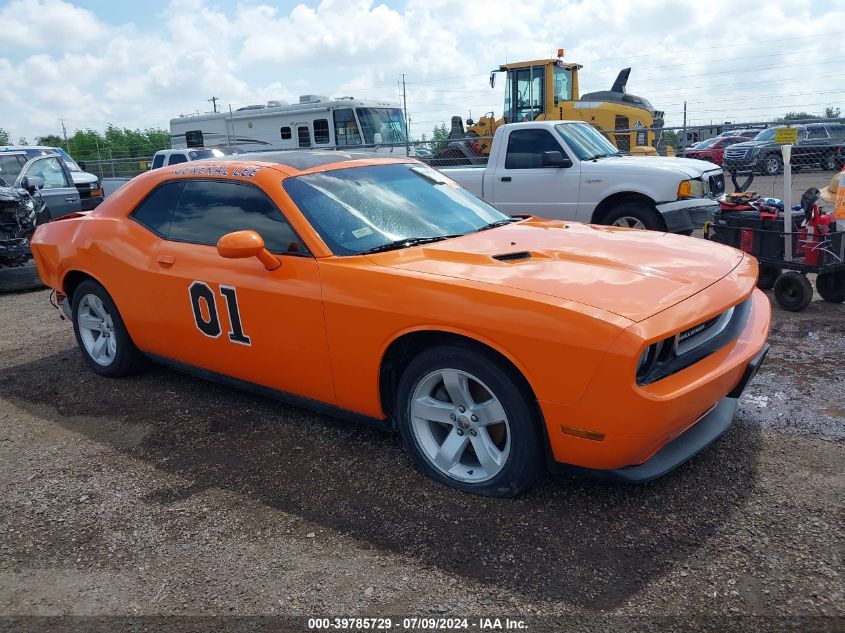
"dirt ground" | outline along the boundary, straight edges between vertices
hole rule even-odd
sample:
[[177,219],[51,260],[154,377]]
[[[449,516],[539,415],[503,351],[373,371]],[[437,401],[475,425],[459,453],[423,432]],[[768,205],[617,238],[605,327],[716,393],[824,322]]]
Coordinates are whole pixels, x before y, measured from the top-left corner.
[[[86,622],[113,631],[123,626],[103,616],[388,616],[470,617],[470,629],[479,629],[480,617],[518,618],[532,630],[843,630],[845,614],[842,569],[845,487],[845,307],[816,300],[801,314],[786,313],[775,306],[769,358],[742,399],[735,424],[717,444],[664,479],[639,487],[564,477],[551,478],[520,500],[494,500],[465,495],[434,483],[416,472],[393,435],[349,424],[157,367],[123,381],[98,378],[83,365],[69,323],[60,321],[44,290],[0,296],[0,630],[55,628],[60,622]],[[306,620],[270,620],[281,624],[268,630],[307,630]],[[235,622],[257,631],[256,620],[215,620],[215,631]],[[25,616],[98,616],[92,620],[45,620]],[[206,620],[165,620],[178,626]]]

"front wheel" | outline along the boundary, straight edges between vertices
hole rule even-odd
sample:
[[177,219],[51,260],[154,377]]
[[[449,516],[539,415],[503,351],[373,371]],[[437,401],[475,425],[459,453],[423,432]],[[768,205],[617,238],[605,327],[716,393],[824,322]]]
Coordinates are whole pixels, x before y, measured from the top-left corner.
[[513,497],[530,488],[543,472],[544,457],[535,402],[524,391],[510,369],[502,366],[493,356],[461,346],[449,345],[426,350],[411,361],[403,373],[397,389],[396,419],[404,443],[418,468],[437,481],[466,492],[495,497]]
[[78,345],[86,362],[98,374],[109,377],[121,377],[135,372],[140,366],[142,359],[141,354],[132,341],[114,302],[104,287],[95,281],[90,279],[82,282],[74,291],[72,298],[72,310],[74,330]]
[[763,158],[762,166],[762,170],[765,175],[773,176],[778,174],[782,171],[783,167],[782,159],[778,156],[774,154],[771,154]]
[[603,219],[602,223],[607,225],[628,228],[665,231],[664,221],[656,209],[644,203],[636,202],[627,202],[618,205],[611,210]]
[[817,275],[816,284],[816,289],[823,300],[832,303],[841,303],[845,302],[845,272],[837,272],[833,273],[822,273]]

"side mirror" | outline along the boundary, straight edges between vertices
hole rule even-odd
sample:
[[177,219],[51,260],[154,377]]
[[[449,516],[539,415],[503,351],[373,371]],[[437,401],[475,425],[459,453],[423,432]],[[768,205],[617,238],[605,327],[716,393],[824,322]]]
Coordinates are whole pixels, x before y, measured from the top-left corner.
[[43,189],[45,183],[44,178],[40,176],[24,176],[21,181],[20,186],[33,194],[35,194],[37,190]]
[[374,144],[378,145],[383,143],[383,138],[381,134],[377,132],[375,133],[374,134]]
[[84,161],[78,161],[78,165],[82,171],[87,171],[86,164],[86,162]]
[[254,257],[258,258],[267,270],[275,270],[281,266],[280,259],[266,250],[263,238],[254,230],[244,230],[226,234],[219,238],[217,245],[218,254],[222,257],[232,259],[242,259]]
[[541,156],[541,165],[544,167],[550,167],[567,168],[572,166],[572,161],[568,157],[564,157],[560,151],[544,151]]

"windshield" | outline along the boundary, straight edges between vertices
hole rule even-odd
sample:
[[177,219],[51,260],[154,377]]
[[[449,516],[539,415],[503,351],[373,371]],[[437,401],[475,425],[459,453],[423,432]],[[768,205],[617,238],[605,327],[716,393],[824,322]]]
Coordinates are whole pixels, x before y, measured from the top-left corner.
[[82,172],[82,170],[74,160],[60,147],[56,147],[54,148],[50,148],[50,150],[61,156],[68,168],[72,172]]
[[437,171],[419,163],[403,163],[332,170],[288,179],[283,182],[283,188],[335,255],[353,255],[403,239],[444,237],[468,233],[509,218],[491,206],[477,198]]
[[554,66],[554,106],[557,107],[564,101],[568,101],[572,99],[572,73],[571,69],[558,66]]
[[600,133],[589,125],[582,123],[568,123],[555,125],[556,130],[580,160],[590,160],[598,157],[620,155],[619,151]]
[[401,109],[395,108],[357,108],[357,112],[365,139],[366,144],[375,144],[374,134],[379,133],[381,137],[381,142],[386,144],[397,143],[405,143],[404,120]]
[[722,139],[718,137],[714,138],[708,139],[699,143],[696,147],[700,149],[711,147],[717,142]]
[[0,154],[0,178],[10,183],[14,182],[20,172],[25,161],[20,159],[17,155],[6,155]]

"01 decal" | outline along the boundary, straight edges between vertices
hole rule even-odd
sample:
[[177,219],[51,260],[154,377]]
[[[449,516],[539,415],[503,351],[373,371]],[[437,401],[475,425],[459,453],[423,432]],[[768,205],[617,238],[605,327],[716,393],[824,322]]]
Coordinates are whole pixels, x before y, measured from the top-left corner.
[[[201,333],[210,338],[218,338],[222,331],[216,304],[216,297],[211,287],[204,281],[193,281],[189,287],[189,293],[195,324],[197,328]],[[224,300],[230,323],[229,340],[234,343],[251,347],[251,338],[244,333],[238,303],[236,287],[220,284],[220,295]]]

